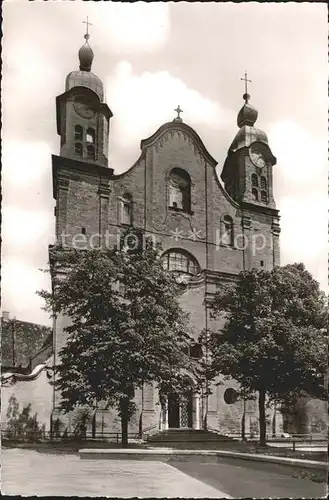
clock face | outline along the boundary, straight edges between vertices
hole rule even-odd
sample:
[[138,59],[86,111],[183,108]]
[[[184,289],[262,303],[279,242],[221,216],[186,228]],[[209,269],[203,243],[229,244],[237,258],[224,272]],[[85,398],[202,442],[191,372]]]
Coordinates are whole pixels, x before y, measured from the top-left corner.
[[93,109],[92,104],[90,101],[85,98],[80,96],[74,103],[74,108],[77,114],[83,118],[88,119],[93,118],[95,114],[95,110]]
[[266,165],[266,160],[264,156],[264,154],[256,145],[254,148],[252,145],[249,151],[249,155],[252,162],[256,167],[261,168],[265,167]]

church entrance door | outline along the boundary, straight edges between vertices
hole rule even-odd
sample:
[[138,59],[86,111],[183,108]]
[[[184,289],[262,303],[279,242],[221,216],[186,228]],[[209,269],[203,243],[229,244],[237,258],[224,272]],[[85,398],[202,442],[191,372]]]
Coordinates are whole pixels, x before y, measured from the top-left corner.
[[168,424],[169,428],[179,428],[180,426],[180,421],[179,400],[179,396],[176,394],[169,394],[168,397]]
[[185,428],[187,427],[192,428],[192,415],[193,411],[192,406],[192,391],[181,397],[176,394],[168,394],[168,428]]

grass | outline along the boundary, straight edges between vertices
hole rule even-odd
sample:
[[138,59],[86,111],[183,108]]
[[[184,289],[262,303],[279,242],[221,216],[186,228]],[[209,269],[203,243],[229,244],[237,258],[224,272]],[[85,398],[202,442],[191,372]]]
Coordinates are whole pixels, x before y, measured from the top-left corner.
[[230,440],[231,441],[203,442],[191,442],[183,443],[179,442],[175,443],[152,443],[152,446],[161,447],[161,446],[166,447],[170,446],[171,448],[180,449],[200,449],[222,450],[243,453],[254,453],[274,456],[305,459],[324,462],[328,459],[326,451],[303,451],[297,450],[295,451],[291,448],[280,448],[269,445],[262,447],[257,443],[253,442],[249,442]]

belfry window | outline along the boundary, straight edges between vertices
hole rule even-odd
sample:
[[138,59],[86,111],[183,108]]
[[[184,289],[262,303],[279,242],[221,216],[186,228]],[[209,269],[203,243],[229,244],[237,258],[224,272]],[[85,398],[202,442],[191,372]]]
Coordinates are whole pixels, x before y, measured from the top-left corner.
[[263,190],[261,192],[261,202],[263,203],[267,203],[267,191]]
[[256,174],[252,174],[251,178],[252,182],[252,186],[254,187],[258,187],[258,176]]
[[221,225],[221,244],[229,246],[233,246],[234,239],[233,228],[233,221],[231,217],[227,215],[226,215],[222,218]]
[[75,140],[78,141],[82,141],[83,139],[83,130],[82,126],[78,125],[76,125],[75,128]]
[[191,182],[189,174],[185,171],[179,168],[175,168],[170,172],[169,179],[169,207],[186,212],[189,212],[191,209]]
[[132,206],[133,204],[132,197],[129,193],[125,193],[122,199],[121,200],[121,223],[127,225],[132,225]]
[[166,270],[175,272],[184,273],[192,275],[196,275],[200,272],[200,268],[198,263],[196,259],[189,253],[183,250],[174,249],[169,251],[165,252],[161,259],[163,266]]
[[266,178],[262,176],[260,180],[261,185],[261,189],[264,190],[265,190],[267,189],[267,185]]
[[95,159],[95,147],[92,145],[88,145],[87,148],[87,154],[88,158],[93,159]]
[[252,197],[253,201],[257,201],[259,200],[258,189],[254,188],[252,190]]
[[83,149],[82,144],[80,143],[75,143],[75,154],[78,156],[82,157]]
[[86,135],[86,139],[87,143],[94,144],[95,144],[95,130],[91,128],[88,128],[87,131]]

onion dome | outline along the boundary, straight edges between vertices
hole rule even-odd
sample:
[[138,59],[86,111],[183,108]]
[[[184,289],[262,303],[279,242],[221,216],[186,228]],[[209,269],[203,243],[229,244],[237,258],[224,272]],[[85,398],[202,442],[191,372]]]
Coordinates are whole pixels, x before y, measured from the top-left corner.
[[79,70],[73,71],[68,74],[66,78],[65,89],[67,91],[74,87],[82,86],[91,89],[99,96],[101,103],[104,99],[104,89],[103,84],[101,80],[98,76],[91,72],[91,68],[94,54],[88,42],[89,36],[87,33],[84,37],[86,40],[85,44],[81,47],[78,53],[79,59]]
[[250,95],[248,94],[244,94],[243,97],[245,99],[245,103],[242,107],[238,114],[237,121],[238,127],[240,128],[245,125],[253,126],[254,125],[256,121],[258,116],[258,112],[253,106],[249,104]]
[[258,112],[253,106],[249,104],[250,95],[246,93],[242,96],[245,102],[238,114],[237,123],[239,130],[236,135],[229,149],[231,151],[235,151],[239,149],[244,147],[248,147],[254,142],[262,142],[268,145],[268,139],[266,133],[259,129],[254,127],[256,121],[258,116]]
[[94,57],[94,54],[88,42],[88,39],[89,35],[85,35],[86,40],[85,44],[81,47],[78,53],[78,55],[80,63],[80,70],[85,71],[90,71],[91,69],[92,62]]

